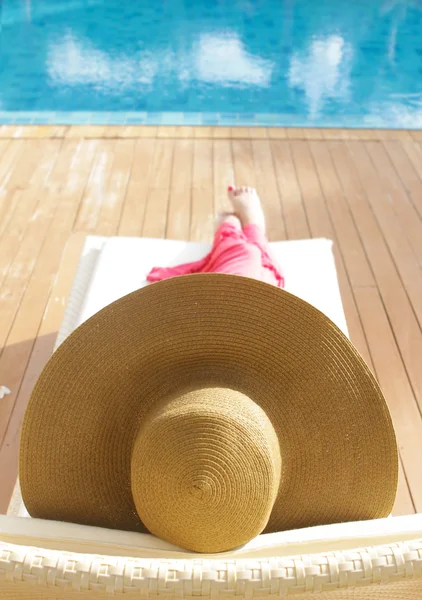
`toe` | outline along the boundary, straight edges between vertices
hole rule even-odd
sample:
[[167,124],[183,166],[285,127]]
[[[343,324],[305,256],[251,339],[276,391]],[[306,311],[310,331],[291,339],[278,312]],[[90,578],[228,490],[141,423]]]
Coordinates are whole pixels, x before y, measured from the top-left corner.
[[229,186],[227,190],[228,196],[231,200],[236,193],[236,188],[233,186]]

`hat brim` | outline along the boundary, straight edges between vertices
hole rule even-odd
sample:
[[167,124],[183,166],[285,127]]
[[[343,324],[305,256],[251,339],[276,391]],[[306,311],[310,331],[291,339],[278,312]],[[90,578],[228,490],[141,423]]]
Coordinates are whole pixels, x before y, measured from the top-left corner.
[[140,424],[156,402],[172,394],[210,386],[228,387],[246,393],[265,410],[277,434],[283,463],[279,492],[266,531],[270,532],[322,524],[385,517],[391,512],[397,488],[398,460],[396,441],[389,411],[377,382],[353,345],[331,320],[308,303],[276,287],[245,277],[216,274],[201,274],[173,278],[136,291],[101,310],[72,333],[51,357],[33,390],[23,424],[20,455],[20,477],[23,499],[31,516],[127,530],[145,531],[133,504],[130,480],[132,447]]

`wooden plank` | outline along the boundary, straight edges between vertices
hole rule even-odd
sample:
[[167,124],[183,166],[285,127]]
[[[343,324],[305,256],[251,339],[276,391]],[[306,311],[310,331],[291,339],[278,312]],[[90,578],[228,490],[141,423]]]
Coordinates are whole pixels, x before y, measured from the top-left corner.
[[380,140],[393,140],[404,141],[412,139],[409,131],[405,130],[380,129],[382,130],[377,130],[378,138]]
[[54,135],[52,135],[52,137],[57,138],[64,138],[69,128],[69,126],[56,125],[58,126],[54,126]]
[[268,140],[251,140],[255,167],[256,181],[256,186],[261,199],[266,219],[267,236],[270,241],[276,241],[286,239],[286,234],[282,206],[277,184],[271,150],[271,142]]
[[[377,173],[382,174],[379,178],[384,194],[384,201],[388,203],[392,208],[398,217],[395,221],[397,225],[397,230],[402,226],[403,231],[408,240],[410,246],[418,259],[420,265],[422,265],[422,222],[418,213],[414,205],[403,187],[402,183],[389,158],[384,145],[376,142],[370,142],[365,144],[366,149],[373,163]],[[421,278],[421,294],[422,292],[422,276]],[[422,197],[421,199],[421,210],[422,208]]]
[[2,209],[2,202],[3,202],[2,198],[5,192],[5,188],[7,185],[7,180],[5,185],[4,179],[7,172],[7,166],[5,169],[4,163],[9,160],[8,154],[10,149],[11,149],[11,145],[15,143],[7,139],[0,139],[0,212]]
[[351,140],[359,140],[361,139],[360,135],[362,130],[357,129],[353,128],[348,129],[344,130],[345,134],[345,135],[344,139]]
[[229,127],[225,127],[220,126],[216,127],[212,127],[212,137],[215,139],[230,139],[231,135],[231,128]]
[[308,143],[304,141],[291,141],[290,145],[303,201],[309,225],[311,236],[331,239],[335,242],[333,248],[337,269],[341,294],[351,341],[352,341],[368,365],[371,366],[371,361],[357,308],[347,275],[340,250],[339,242],[336,238],[325,202],[320,184],[309,149]]
[[136,126],[121,126],[119,130],[119,138],[122,139],[129,139],[133,138],[138,137],[134,132],[136,132]]
[[111,236],[116,234],[118,229],[132,167],[135,143],[133,139],[121,139],[116,141],[114,150],[114,154],[110,174],[100,209],[97,225],[95,231],[97,235]]
[[324,139],[324,131],[323,129],[315,128],[304,128],[303,131],[303,139],[310,140],[320,140]]
[[3,139],[18,139],[22,137],[22,134],[24,130],[24,127],[19,125],[3,125],[0,131],[0,134]]
[[31,139],[33,136],[33,132],[35,132],[37,128],[37,127],[25,125],[23,126],[16,126],[13,136],[14,139]]
[[417,143],[413,141],[406,141],[401,143],[402,147],[407,154],[419,178],[422,182],[422,145]]
[[113,140],[99,140],[96,147],[94,161],[86,189],[79,207],[74,228],[75,231],[90,232],[94,232],[97,224],[99,215],[104,197],[114,155],[114,150],[116,142]]
[[257,184],[252,147],[250,140],[233,140],[231,145],[232,147],[232,151],[234,170],[234,179],[236,186],[250,186],[256,188]]
[[375,129],[358,129],[360,130],[355,130],[355,131],[357,135],[356,139],[363,141],[378,141],[380,138],[379,130]]
[[282,127],[268,127],[267,130],[267,134],[270,139],[287,139],[287,133],[286,128]]
[[45,127],[37,125],[27,125],[22,127],[22,130],[19,137],[23,139],[36,139],[41,138],[45,139],[51,137],[46,134]]
[[1,125],[0,128],[0,140],[8,140],[13,137],[13,133],[14,133],[16,127],[15,126],[7,125]]
[[338,248],[338,244],[336,242],[333,247],[333,252],[335,260],[340,291],[350,339],[353,344],[371,371],[374,372],[373,362],[362,323],[360,314],[356,303],[355,292],[351,287],[341,254]]
[[3,203],[2,199],[8,188],[8,185],[17,164],[25,148],[24,142],[14,140],[10,142],[4,142],[7,148],[0,160],[0,199],[1,201],[0,208]]
[[38,159],[38,164],[30,180],[28,189],[17,189],[13,187],[13,194],[9,200],[10,206],[14,208],[7,219],[5,216],[2,224],[4,228],[0,237],[0,255],[1,259],[0,272],[0,290],[5,279],[23,241],[29,224],[38,217],[37,207],[42,199],[39,190],[51,173],[59,153],[60,147],[60,142],[49,144],[35,141],[27,146]]
[[190,232],[191,208],[191,194],[194,140],[176,140],[174,150],[174,156],[167,221],[166,238],[178,240],[189,240]]
[[157,136],[158,126],[153,126],[131,125],[129,126],[124,126],[119,129],[119,138],[134,138],[136,139],[141,138],[150,138],[155,139]]
[[214,144],[212,140],[195,139],[194,144],[193,169],[192,182],[192,188],[205,191],[209,189],[213,190],[214,177],[213,176],[214,161],[213,148]]
[[322,189],[333,226],[339,241],[344,262],[352,288],[359,286],[373,286],[375,282],[357,230],[346,201],[329,152],[325,143],[314,141],[309,143]]
[[122,215],[118,231],[118,235],[129,236],[140,236],[142,232],[150,178],[153,166],[156,142],[154,137],[153,139],[139,139],[135,140],[134,156],[131,174],[123,207]]
[[415,508],[418,513],[422,510],[422,481],[420,475],[420,456],[422,452],[422,419],[390,326],[389,321],[376,288],[360,288],[354,291],[357,302],[379,382],[385,396],[393,421],[399,449],[403,462],[404,469],[411,492]]
[[140,136],[139,134],[140,126],[132,125],[134,126],[125,126],[121,127],[119,133],[119,137],[124,139],[131,138],[139,138]]
[[205,140],[195,139],[194,144],[193,162],[192,183],[192,203],[190,237],[191,241],[211,243],[213,237],[215,220],[214,215],[214,187],[213,164],[213,144],[211,140]]
[[410,141],[412,140],[412,137],[410,131],[406,130],[394,130],[394,138],[403,142]]
[[392,512],[392,516],[404,516],[416,513],[416,511],[411,493],[404,471],[403,463],[400,456],[399,465],[398,484],[396,497]]
[[215,216],[222,212],[231,210],[231,205],[227,195],[227,187],[235,185],[234,175],[233,158],[231,148],[231,144],[229,140],[213,140],[213,153],[214,195],[214,206]]
[[47,125],[25,125],[21,126],[13,125],[4,125],[0,127],[0,138],[7,139],[48,139],[58,137],[62,137],[69,126]]
[[412,139],[418,142],[422,142],[422,130],[412,130],[410,132]]
[[[55,276],[57,272],[64,247],[70,234],[79,203],[90,171],[90,161],[94,157],[90,146],[95,142],[79,143],[75,152],[74,144],[65,144],[44,190],[40,189],[45,198],[44,207],[46,213],[37,220],[36,229],[24,239],[32,242],[34,255],[32,272],[7,339],[7,344],[0,358],[0,380],[5,381],[7,376],[9,383],[5,384],[13,391],[0,406],[0,438],[2,442],[15,405],[16,399],[40,325]],[[58,191],[61,191],[59,203],[56,199]]]
[[268,137],[267,127],[252,127],[250,128],[249,129],[249,137],[252,139],[267,139]]
[[5,155],[7,151],[10,147],[11,143],[11,141],[7,139],[1,139],[0,137],[0,161],[1,161],[3,156]]
[[18,474],[18,461],[20,434],[21,425],[29,398],[35,384],[43,368],[53,352],[55,342],[63,317],[65,308],[85,239],[85,234],[78,233],[71,236],[66,246],[38,332],[22,382],[16,394],[16,400],[0,452],[0,471],[2,475],[2,485],[0,489],[0,513],[4,513],[9,502]]
[[297,179],[295,168],[291,153],[289,141],[271,141],[271,146],[277,182],[282,204],[286,231],[286,235],[288,239],[305,239],[310,237],[310,231],[302,199],[301,192]]
[[[22,304],[27,296],[27,290],[33,282],[33,272],[56,208],[56,203],[53,191],[47,191],[45,186],[40,185],[38,189],[42,199],[39,205],[40,209],[36,218],[31,220],[28,225],[26,234],[21,244],[3,285],[0,306],[2,317],[0,325],[0,346],[4,346],[0,359],[0,380],[5,381],[7,386],[12,390],[12,394],[6,397],[6,401],[0,403],[0,443],[1,443],[15,400],[14,392],[18,387],[21,374],[19,368],[26,364],[24,358],[32,348],[33,342],[31,328],[21,319],[16,319],[17,312],[21,315]],[[60,155],[50,175],[52,179],[61,157]],[[57,147],[60,143],[49,139],[46,143]],[[70,164],[71,156],[66,156]],[[32,311],[35,307],[31,306],[27,307]]]
[[[13,216],[12,223],[2,241],[7,249],[8,256],[8,260],[4,260],[5,254],[3,254],[3,265],[11,264],[14,258],[14,254],[20,247],[20,243],[24,238],[28,229],[33,222],[43,215],[42,196],[41,191],[48,180],[54,168],[54,172],[56,180],[63,176],[62,160],[56,162],[61,144],[61,140],[53,141],[46,140],[32,142],[27,145],[38,158],[38,164],[34,174],[29,181],[29,189],[18,190],[19,199],[20,199],[18,206]],[[14,269],[19,271],[22,276],[21,270],[22,265],[18,266],[14,265]],[[31,260],[35,257],[28,251],[28,256]],[[72,147],[76,146],[72,141]]]
[[304,132],[303,128],[291,127],[287,127],[286,130],[287,134],[287,138],[291,140],[303,140],[304,138]]
[[[420,356],[422,356],[422,343],[419,326],[405,289],[396,269],[397,256],[390,254],[385,237],[385,233],[381,229],[381,222],[377,221],[367,197],[375,193],[372,188],[370,171],[367,177],[363,175],[362,170],[357,168],[349,151],[349,144],[330,142],[330,151],[346,196],[369,260],[399,348],[417,398],[422,400],[422,375],[420,367]],[[363,154],[362,161],[368,160]],[[356,153],[360,150],[355,147]]]
[[[37,256],[42,244],[45,230],[54,210],[54,203],[52,198],[45,195],[45,186],[48,179],[52,174],[60,148],[61,142],[54,140],[45,140],[43,151],[44,158],[35,181],[37,185],[27,191],[22,191],[22,212],[17,213],[17,226],[23,228],[23,232],[14,229],[13,222],[10,228],[10,237],[6,237],[7,253],[2,257],[2,262],[7,268],[2,284],[0,296],[0,312],[2,317],[0,321],[0,348],[4,347],[30,277],[34,269]],[[38,210],[30,217],[30,213],[25,211],[26,199],[30,209],[34,206],[34,197]],[[17,241],[11,237],[16,230],[18,237]],[[1,437],[1,411],[0,413],[0,441]]]
[[40,160],[40,157],[44,144],[43,140],[35,140],[28,144],[24,142],[16,141],[11,143],[18,145],[19,150],[15,156],[14,163],[10,165],[8,181],[3,183],[2,189],[13,192],[18,189],[26,188],[30,179],[34,172]]
[[167,219],[167,212],[170,190],[161,188],[153,188],[149,190],[145,215],[142,231],[142,236],[150,238],[165,238]]
[[[390,160],[394,166],[396,173],[392,178],[397,181],[398,177],[402,186],[409,195],[412,203],[418,213],[419,217],[422,218],[422,183],[421,178],[418,172],[418,163],[414,164],[410,157],[412,151],[408,154],[405,150],[403,142],[389,140],[384,142],[384,146],[388,154]],[[422,176],[422,153],[420,153],[420,173]],[[418,158],[414,154],[413,159]],[[411,141],[410,144],[415,145]]]
[[312,236],[313,237],[325,237],[329,239],[334,239],[334,232],[324,198],[317,173],[313,162],[307,141],[291,141],[290,146],[298,180]]
[[230,129],[230,133],[231,139],[249,139],[250,137],[250,128],[246,127],[231,127]]
[[23,126],[13,125],[3,125],[0,130],[0,137],[4,139],[13,139],[20,138],[22,134],[23,130]]
[[[412,192],[416,183],[418,185],[417,190],[420,191],[420,187],[422,172],[422,152],[417,150],[420,146],[412,141],[408,143],[395,140],[385,140],[383,145],[394,168],[404,187],[408,192]],[[410,148],[410,154],[406,152],[406,148]],[[412,146],[414,150],[412,154]]]
[[323,139],[327,140],[344,139],[345,137],[344,132],[345,131],[339,128],[326,128],[321,130],[322,136]]
[[31,130],[35,129],[33,127],[28,125],[26,126],[15,126],[13,134],[13,138],[16,139],[27,139],[31,137]]
[[412,304],[414,310],[418,318],[419,324],[422,324],[422,275],[418,261],[407,238],[406,231],[401,227],[391,202],[395,194],[393,189],[385,188],[381,180],[389,178],[384,172],[380,173],[374,168],[367,152],[367,145],[359,142],[348,142],[348,146],[362,183],[364,185],[368,200],[381,227],[384,236]]
[[180,126],[176,128],[176,133],[178,138],[194,138],[195,136],[194,127],[192,126]]
[[20,142],[11,142],[18,145],[18,151],[14,156],[13,162],[9,163],[9,167],[0,186],[0,239],[8,227],[20,197],[20,191],[26,188],[31,177],[36,169],[37,163],[40,159],[39,150],[42,146],[36,143],[27,145]]
[[176,133],[177,127],[173,126],[158,126],[157,131],[157,137],[160,138],[174,138],[176,137]]
[[65,135],[66,138],[76,139],[85,138],[103,138],[107,129],[107,126],[91,125],[75,125],[69,127],[66,132]]
[[138,137],[143,138],[156,138],[158,135],[158,129],[160,129],[156,126],[142,126],[137,128]]
[[375,129],[377,130],[369,130],[373,132],[374,132],[375,137],[374,138],[374,142],[375,140],[380,141],[386,139],[391,139],[391,133],[387,130],[379,129]]
[[174,146],[174,140],[157,140],[155,147],[154,161],[151,174],[151,181],[150,186],[153,188],[169,189],[171,184]]
[[125,128],[124,126],[111,125],[104,128],[106,129],[101,133],[101,138],[108,139],[117,139],[121,138]]
[[356,130],[348,128],[346,129],[342,129],[341,132],[343,137],[342,139],[346,140],[355,139],[359,139],[358,135],[356,134]]
[[198,138],[202,139],[204,138],[208,139],[213,137],[213,128],[208,126],[197,126],[199,127],[195,127],[195,137]]
[[39,127],[34,137],[43,139],[47,139],[59,137],[64,137],[65,132],[67,129],[67,127],[62,127],[54,125],[44,125]]
[[167,214],[170,191],[173,160],[174,144],[174,140],[170,139],[157,139],[156,144],[153,164],[144,220],[142,231],[143,237],[154,237],[161,238],[165,237],[167,221]]
[[23,126],[22,130],[21,135],[20,134],[21,139],[36,139],[49,137],[50,136],[46,136],[44,130],[43,126],[35,125],[25,125],[27,126]]

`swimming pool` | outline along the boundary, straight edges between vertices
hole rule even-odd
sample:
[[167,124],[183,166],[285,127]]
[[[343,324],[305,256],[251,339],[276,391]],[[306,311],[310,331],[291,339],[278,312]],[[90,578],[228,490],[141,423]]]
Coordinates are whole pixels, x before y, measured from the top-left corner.
[[0,123],[115,123],[257,125],[422,128],[422,0],[318,0],[166,0],[127,2],[119,0],[0,0]]

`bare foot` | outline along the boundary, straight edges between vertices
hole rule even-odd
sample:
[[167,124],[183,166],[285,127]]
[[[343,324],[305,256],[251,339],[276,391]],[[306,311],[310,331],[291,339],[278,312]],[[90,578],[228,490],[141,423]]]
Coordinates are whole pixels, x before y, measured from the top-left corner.
[[260,199],[255,189],[251,187],[242,186],[238,188],[228,187],[228,195],[236,214],[239,218],[243,227],[249,224],[254,224],[260,226],[265,233],[265,218]]

